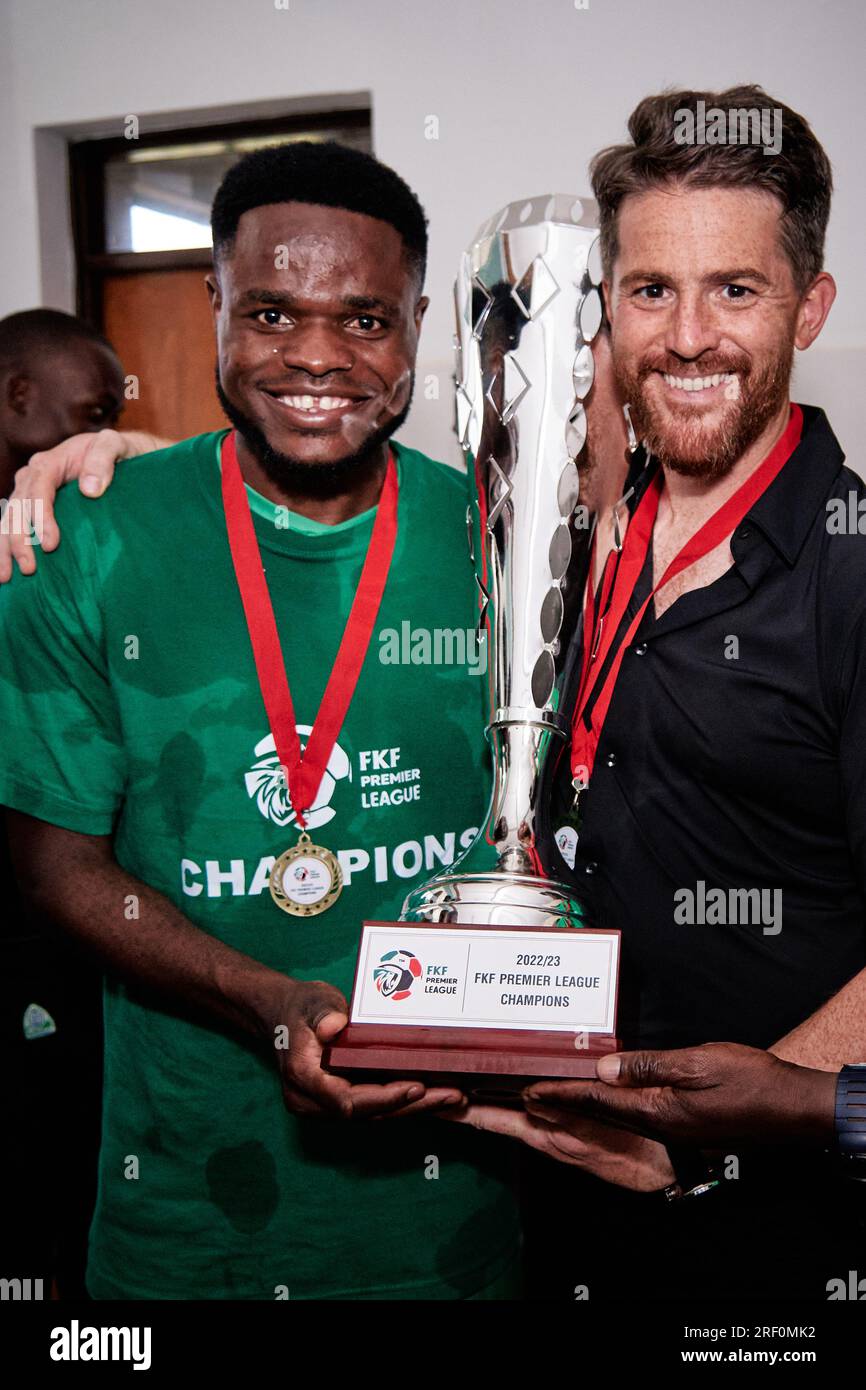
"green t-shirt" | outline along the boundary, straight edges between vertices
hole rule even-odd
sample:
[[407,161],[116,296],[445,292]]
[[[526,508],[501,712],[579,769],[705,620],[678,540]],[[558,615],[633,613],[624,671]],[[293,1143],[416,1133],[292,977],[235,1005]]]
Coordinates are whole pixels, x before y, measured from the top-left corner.
[[[395,445],[400,485],[397,540],[383,602],[357,688],[308,825],[314,839],[339,854],[346,886],[336,904],[318,917],[291,917],[277,908],[266,886],[273,859],[297,839],[267,722],[227,542],[220,492],[219,434],[208,434],[121,467],[107,496],[95,505],[69,487],[57,500],[63,542],[30,579],[18,575],[0,596],[0,712],[8,749],[0,781],[0,802],[79,833],[113,834],[120,865],[167,896],[199,928],[271,967],[302,979],[326,979],[349,996],[361,921],[397,918],[406,893],[461,852],[484,814],[489,782],[482,730],[483,679],[468,665],[396,664],[389,629],[400,634],[405,657],[417,629],[471,629],[474,620],[471,572],[465,550],[465,483],[458,474],[414,451]],[[88,1287],[95,1298],[274,1298],[282,1285],[290,1298],[465,1297],[495,1281],[514,1256],[518,1237],[509,1143],[435,1119],[351,1122],[297,1118],[284,1109],[275,1063],[219,1030],[179,1017],[111,978],[105,988],[105,1093],[97,1205],[90,1237]],[[374,512],[338,527],[310,526],[250,492],[255,521],[303,745],[318,707],[365,558]]]

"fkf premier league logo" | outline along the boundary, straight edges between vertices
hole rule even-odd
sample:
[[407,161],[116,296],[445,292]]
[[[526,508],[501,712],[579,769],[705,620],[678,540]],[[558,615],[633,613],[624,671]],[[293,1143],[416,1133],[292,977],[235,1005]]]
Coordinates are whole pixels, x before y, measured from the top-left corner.
[[[291,804],[286,780],[277,755],[273,737],[270,733],[256,745],[254,751],[257,760],[245,775],[245,784],[248,795],[255,800],[261,814],[280,827],[295,824],[295,816]],[[351,761],[339,745],[335,743],[316,798],[306,817],[307,828],[313,830],[326,824],[334,818],[336,811],[329,805],[338,781],[351,776]],[[310,725],[296,725],[303,753],[312,730]]]
[[408,997],[415,982],[422,975],[422,966],[420,961],[412,952],[405,950],[394,950],[386,953],[381,957],[380,962],[373,970],[373,977],[378,991],[383,997],[398,1000]]

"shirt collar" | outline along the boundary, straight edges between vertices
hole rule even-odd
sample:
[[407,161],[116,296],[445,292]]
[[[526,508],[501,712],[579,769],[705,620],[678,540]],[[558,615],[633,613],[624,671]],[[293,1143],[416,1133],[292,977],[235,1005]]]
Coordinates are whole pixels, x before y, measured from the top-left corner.
[[811,406],[801,406],[803,413],[803,428],[800,442],[778,475],[748,513],[748,519],[758,527],[790,566],[794,564],[819,511],[823,509],[830,486],[844,462],[845,456],[822,409]]
[[[817,512],[822,508],[831,484],[846,459],[822,409],[803,404],[803,424],[800,442],[774,480],[746,515],[747,519],[759,529],[789,565],[794,564],[813,524]],[[647,458],[641,447],[634,455],[626,486],[636,488],[628,507],[633,510],[658,467],[656,460]]]

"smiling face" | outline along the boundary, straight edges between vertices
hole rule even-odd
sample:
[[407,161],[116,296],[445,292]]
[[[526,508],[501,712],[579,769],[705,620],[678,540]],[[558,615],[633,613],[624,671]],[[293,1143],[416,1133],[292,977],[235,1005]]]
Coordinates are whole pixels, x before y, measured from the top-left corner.
[[624,399],[629,401],[637,432],[653,453],[674,471],[705,479],[725,476],[745,451],[785,416],[794,347],[807,347],[820,330],[833,299],[833,282],[823,271],[802,297],[796,290],[790,264],[779,239],[781,204],[770,194],[757,188],[665,186],[625,198],[618,214],[618,252],[607,294],[611,321],[614,368]]
[[215,274],[208,278],[217,336],[220,385],[228,413],[271,476],[290,470],[294,483],[314,469],[338,469],[386,448],[385,442],[404,419],[410,403],[418,336],[426,304],[399,232],[385,221],[346,210],[295,201],[253,208],[241,216],[233,244],[220,256]]

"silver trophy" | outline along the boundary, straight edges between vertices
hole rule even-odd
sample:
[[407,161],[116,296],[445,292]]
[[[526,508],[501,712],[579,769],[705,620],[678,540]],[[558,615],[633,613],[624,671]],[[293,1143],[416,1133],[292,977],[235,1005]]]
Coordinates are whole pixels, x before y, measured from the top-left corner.
[[478,637],[488,642],[489,726],[496,779],[487,820],[470,848],[450,866],[410,894],[403,905],[402,921],[549,928],[581,926],[584,914],[574,890],[560,880],[561,866],[549,823],[550,785],[560,759],[566,756],[578,668],[572,636],[579,621],[593,519],[579,501],[579,463],[587,432],[584,402],[595,376],[592,343],[603,320],[597,210],[593,201],[557,193],[510,204],[483,225],[462,260],[456,284],[457,426],[471,481],[467,522],[479,596]]

